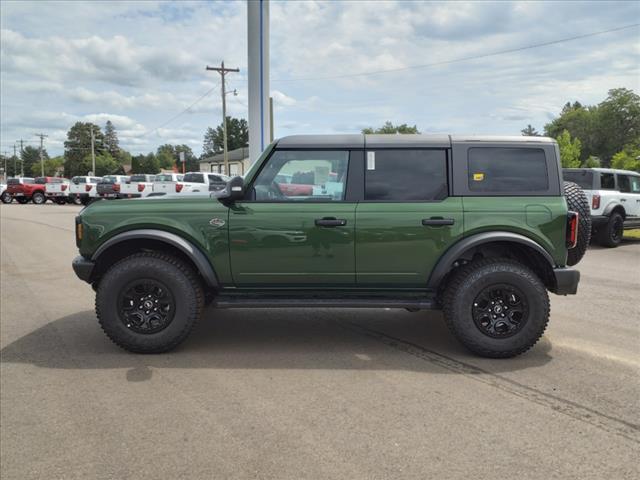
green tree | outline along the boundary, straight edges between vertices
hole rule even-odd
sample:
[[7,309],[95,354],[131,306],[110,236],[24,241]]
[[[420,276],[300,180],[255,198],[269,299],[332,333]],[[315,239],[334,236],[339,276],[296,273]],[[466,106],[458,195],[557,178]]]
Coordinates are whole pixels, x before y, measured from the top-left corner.
[[410,126],[406,124],[396,125],[389,121],[386,121],[384,125],[376,129],[370,127],[362,129],[362,134],[418,134],[420,133],[416,125]]
[[[97,176],[101,176],[117,174],[123,174],[124,172],[121,165],[110,153],[106,151],[96,155],[96,171],[93,173]],[[91,165],[91,155],[89,154],[84,161],[85,164]]]
[[159,173],[160,169],[159,165],[158,160],[155,154],[151,153],[145,155],[137,155],[132,158],[132,173],[139,174],[154,174]]
[[634,142],[626,145],[623,150],[613,155],[611,164],[612,168],[636,171],[640,173],[640,142]]
[[[7,178],[16,176],[20,174],[20,160],[18,156],[11,155],[9,156],[2,156],[1,165],[0,165],[4,170],[6,164],[5,174]],[[6,163],[5,165],[5,161],[6,159]]]
[[115,158],[120,150],[119,146],[119,142],[115,128],[113,124],[110,120],[107,120],[105,127],[104,140],[105,145],[108,152]]
[[595,156],[591,156],[584,162],[583,166],[589,168],[596,168],[601,167],[601,162],[599,158]]
[[[44,160],[44,176],[57,176],[61,174],[63,170],[64,160],[64,156],[58,156],[50,159],[48,158]],[[33,164],[29,173],[33,176],[41,176],[41,166],[39,161]],[[25,174],[27,173],[25,170]]]
[[546,135],[553,138],[558,138],[566,129],[572,137],[576,137],[580,139],[582,144],[581,155],[581,160],[585,161],[589,156],[598,155],[598,149],[599,137],[597,129],[597,107],[585,107],[577,101],[572,104],[568,101],[563,108],[559,117],[544,126],[544,130]]
[[625,87],[609,90],[607,98],[598,105],[598,111],[597,126],[599,134],[598,150],[601,157],[607,160],[611,159],[615,153],[625,150],[626,146],[638,142],[640,138],[640,96]]
[[[246,119],[239,119],[227,116],[227,147],[229,151],[246,146],[249,140],[248,135],[248,125]],[[210,127],[205,131],[203,146],[203,157],[208,157],[223,151],[223,128],[222,123],[214,129]]]
[[[34,171],[38,172],[35,174],[40,177],[40,152],[38,148],[31,146],[25,146],[21,154],[21,158],[24,163],[24,172],[26,176],[30,175]],[[43,157],[46,161],[49,157],[45,149],[43,149]],[[37,170],[33,170],[34,165],[37,166]]]
[[562,167],[567,168],[575,168],[581,165],[580,157],[581,149],[581,143],[580,139],[576,138],[572,140],[568,130],[564,130],[557,138],[558,145],[559,145]]
[[178,155],[174,146],[170,144],[165,144],[158,147],[156,154],[160,168],[165,169],[171,169],[177,165]]
[[524,136],[540,136],[539,132],[533,127],[529,124],[528,124],[526,128],[521,130],[521,134]]
[[104,137],[98,125],[87,122],[76,122],[70,129],[67,134],[67,139],[64,144],[65,148],[64,156],[65,160],[64,168],[65,174],[69,178],[79,175],[85,175],[92,169],[91,152],[91,131],[92,129],[95,137],[95,151],[97,156],[106,151],[106,147],[104,141]]
[[113,156],[116,161],[121,165],[131,165],[132,161],[132,157],[131,155],[128,151],[121,149],[119,149],[117,153]]

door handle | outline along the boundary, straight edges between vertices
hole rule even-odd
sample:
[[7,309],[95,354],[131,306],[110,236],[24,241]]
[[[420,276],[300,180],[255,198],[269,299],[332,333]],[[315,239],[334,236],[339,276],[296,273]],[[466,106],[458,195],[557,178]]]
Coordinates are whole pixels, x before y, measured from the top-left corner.
[[450,218],[434,217],[432,217],[428,219],[422,219],[422,225],[425,226],[439,226],[454,225],[455,221],[454,219]]
[[345,226],[348,222],[344,219],[337,219],[334,217],[326,217],[319,219],[315,219],[315,225],[321,227],[332,227]]

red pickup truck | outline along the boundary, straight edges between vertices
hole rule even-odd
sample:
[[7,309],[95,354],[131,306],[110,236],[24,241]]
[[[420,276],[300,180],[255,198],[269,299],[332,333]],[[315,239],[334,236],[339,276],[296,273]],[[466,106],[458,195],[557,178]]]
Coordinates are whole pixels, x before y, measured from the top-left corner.
[[21,204],[24,204],[31,200],[35,204],[44,204],[47,199],[45,192],[46,183],[61,183],[64,179],[56,177],[39,177],[35,178],[23,177],[9,179],[7,183],[7,192]]

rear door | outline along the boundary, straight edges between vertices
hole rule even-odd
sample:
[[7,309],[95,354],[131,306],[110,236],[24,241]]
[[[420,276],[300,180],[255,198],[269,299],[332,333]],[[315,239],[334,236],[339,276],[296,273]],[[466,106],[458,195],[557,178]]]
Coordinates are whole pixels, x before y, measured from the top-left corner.
[[[229,212],[229,233],[232,271],[235,284],[242,287],[258,287],[281,286],[296,288],[307,286],[342,286],[355,284],[354,247],[355,203],[346,201],[347,175],[350,159],[350,150],[283,150],[274,151],[251,185],[247,186],[247,200],[234,203]],[[289,176],[296,178],[299,187],[295,192],[283,189],[279,179]]]
[[364,200],[358,204],[356,212],[356,273],[358,286],[405,287],[424,288],[436,262],[448,247],[463,236],[463,215],[461,199],[448,195],[447,164],[448,149],[436,149],[402,148],[404,149],[367,149],[364,176]]
[[619,191],[620,191],[621,202],[625,210],[628,217],[636,217],[640,216],[640,176],[637,176],[629,174],[617,174]]

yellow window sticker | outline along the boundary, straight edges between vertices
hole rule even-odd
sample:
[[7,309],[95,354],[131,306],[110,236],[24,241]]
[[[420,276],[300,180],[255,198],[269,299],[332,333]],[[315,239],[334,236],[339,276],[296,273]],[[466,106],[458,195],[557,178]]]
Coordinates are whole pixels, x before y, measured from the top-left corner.
[[484,173],[474,173],[473,176],[473,180],[476,181],[483,181],[484,179]]

